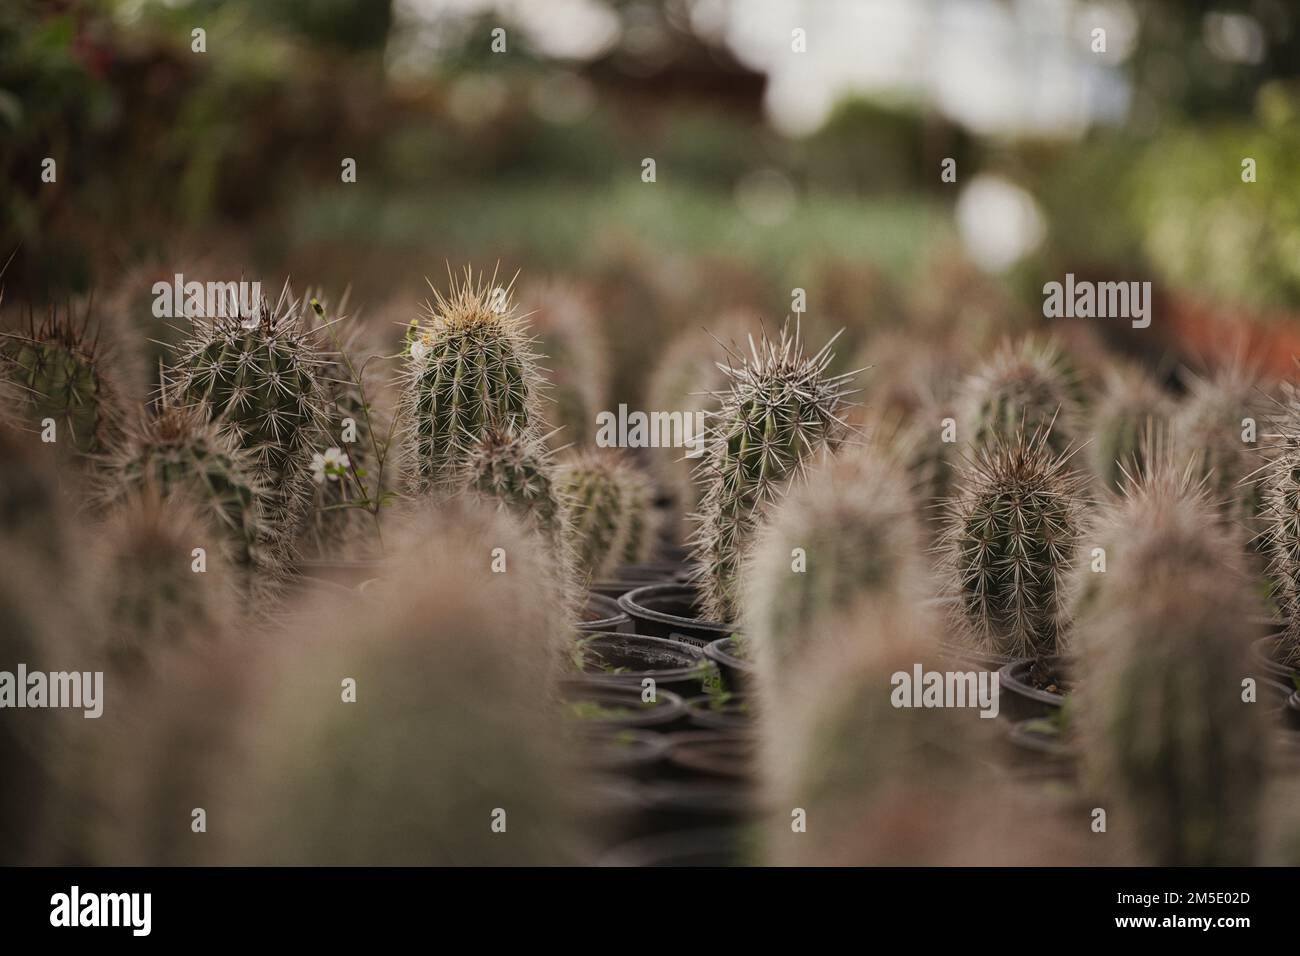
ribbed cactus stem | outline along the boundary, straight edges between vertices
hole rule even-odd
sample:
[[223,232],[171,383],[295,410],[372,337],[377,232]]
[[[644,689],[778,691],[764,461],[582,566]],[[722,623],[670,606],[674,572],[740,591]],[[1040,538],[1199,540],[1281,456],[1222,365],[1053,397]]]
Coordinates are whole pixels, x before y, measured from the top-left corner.
[[502,503],[519,518],[537,529],[552,545],[559,542],[564,516],[554,485],[553,471],[547,448],[542,440],[519,432],[508,426],[503,428],[491,427],[470,450],[465,472],[467,485],[475,491]]
[[1148,429],[1164,429],[1172,412],[1172,402],[1163,389],[1142,370],[1125,366],[1112,366],[1106,370],[1103,389],[1089,413],[1091,440],[1088,450],[1092,473],[1108,488],[1117,489],[1122,485],[1124,468],[1143,467],[1142,440]]
[[947,504],[941,552],[945,559],[955,625],[977,645],[996,654],[1036,658],[1061,653],[1067,633],[1068,617],[1064,597],[1067,575],[1074,559],[1083,517],[1080,477],[1070,468],[1069,455],[1052,453],[1046,431],[1027,436],[1023,431],[976,450],[959,475],[955,494]]
[[784,329],[775,341],[765,334],[756,342],[750,338],[750,355],[726,367],[730,387],[720,396],[720,408],[710,422],[706,454],[698,475],[704,486],[694,550],[704,614],[714,620],[732,620],[738,615],[740,569],[761,516],[814,457],[832,445],[843,430],[842,414],[850,375],[831,376],[826,372],[833,358],[832,341],[812,356],[805,354],[797,331],[792,335]]
[[453,280],[446,296],[436,290],[425,320],[412,329],[402,387],[403,451],[406,481],[417,492],[446,490],[457,482],[472,447],[491,428],[512,427],[520,432],[535,432],[540,426],[540,375],[525,324],[516,314],[509,291],[466,270],[462,278]]
[[1051,450],[1060,454],[1077,439],[1079,407],[1074,385],[1059,348],[1052,342],[1041,343],[1026,339],[1017,344],[1006,343],[965,382],[958,397],[960,440],[972,450],[1011,440],[1020,432],[1031,435],[1042,431]]
[[566,530],[577,569],[598,578],[610,575],[620,564],[646,560],[654,542],[653,516],[650,510],[653,501],[652,488],[647,478],[621,454],[593,449],[575,456],[557,469],[556,486],[567,510]]

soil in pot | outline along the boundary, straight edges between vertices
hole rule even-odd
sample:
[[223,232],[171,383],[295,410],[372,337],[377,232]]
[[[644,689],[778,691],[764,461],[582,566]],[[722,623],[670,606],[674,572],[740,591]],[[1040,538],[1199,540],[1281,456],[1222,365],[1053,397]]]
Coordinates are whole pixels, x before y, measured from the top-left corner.
[[588,594],[588,600],[582,611],[582,620],[574,626],[579,630],[587,632],[593,631],[612,632],[629,629],[630,619],[618,605],[617,599],[593,592]]
[[677,583],[647,585],[625,593],[619,599],[620,606],[632,619],[633,630],[638,634],[682,640],[702,647],[716,640],[733,635],[736,630],[729,624],[705,620],[699,616],[698,592],[692,585]]
[[999,712],[1014,722],[1048,716],[1061,709],[1071,686],[1065,675],[1065,665],[1058,657],[1032,660],[1018,660],[1004,665],[998,672],[1000,688]]
[[730,691],[739,693],[747,690],[755,669],[748,659],[747,650],[743,637],[738,634],[718,639],[705,646],[704,654],[717,665],[725,688]]
[[571,660],[574,678],[596,685],[628,688],[640,693],[647,678],[653,679],[655,687],[693,696],[716,687],[719,682],[716,666],[706,659],[699,648],[678,641],[635,634],[596,632],[579,636],[571,645]]
[[737,732],[753,732],[753,715],[749,698],[744,695],[725,692],[720,694],[704,694],[687,699],[686,706],[692,724],[701,729]]
[[572,719],[580,722],[584,732],[616,732],[624,729],[665,731],[686,723],[685,706],[681,696],[667,689],[658,689],[654,701],[643,701],[640,688],[595,685],[585,681],[564,681],[560,687],[566,700],[566,714]]

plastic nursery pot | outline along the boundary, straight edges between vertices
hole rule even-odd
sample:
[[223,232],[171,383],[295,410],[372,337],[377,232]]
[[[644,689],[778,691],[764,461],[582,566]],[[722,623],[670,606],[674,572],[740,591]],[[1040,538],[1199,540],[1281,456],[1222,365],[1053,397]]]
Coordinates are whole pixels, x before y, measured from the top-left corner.
[[625,565],[617,568],[611,578],[594,581],[589,585],[591,591],[616,599],[632,590],[654,584],[675,582],[679,574],[688,573],[681,565],[666,562],[649,564]]
[[670,739],[669,735],[648,730],[620,729],[612,732],[598,731],[581,735],[581,759],[584,766],[597,772],[645,779],[656,775],[667,753]]
[[1013,764],[1020,769],[1030,770],[1052,777],[1069,777],[1073,775],[1078,761],[1078,748],[1062,738],[1061,733],[1050,720],[1038,718],[1019,721],[1011,725],[1007,734],[1008,751]]
[[744,694],[731,694],[715,695],[705,694],[686,699],[687,713],[693,726],[706,730],[729,731],[735,733],[747,733],[753,731],[753,716],[749,700]]
[[999,711],[1013,721],[1019,721],[1051,716],[1064,705],[1066,684],[1063,675],[1065,664],[1058,658],[1046,658],[1039,660],[1017,660],[1004,665],[998,672],[1000,687]]
[[1300,675],[1300,671],[1277,662],[1276,657],[1277,647],[1280,639],[1275,634],[1252,642],[1251,653],[1254,663],[1269,677],[1283,684],[1293,685],[1296,677]]
[[754,673],[754,667],[744,656],[744,646],[740,638],[734,635],[713,641],[704,647],[704,655],[716,664],[721,674],[725,687],[729,690],[741,692],[747,689]]
[[709,867],[742,865],[746,858],[746,848],[742,830],[718,828],[714,829],[697,829],[659,834],[630,841],[612,848],[597,861],[597,866],[618,867]]
[[940,653],[949,660],[979,670],[997,671],[1006,665],[1017,660],[1017,658],[975,648],[949,640],[942,640],[939,645]]
[[572,655],[577,673],[574,678],[599,686],[613,686],[642,692],[646,678],[653,679],[656,687],[692,696],[701,692],[711,681],[716,682],[716,669],[697,647],[678,641],[635,634],[598,632],[579,637],[573,646]]
[[750,781],[753,777],[756,741],[752,735],[726,731],[703,730],[682,732],[669,735],[668,761],[678,776],[739,781]]
[[721,638],[731,636],[735,629],[729,624],[705,620],[699,617],[696,588],[688,584],[670,583],[644,586],[623,594],[619,599],[620,606],[632,619],[633,629],[637,634],[681,640],[703,647]]
[[643,701],[640,688],[611,685],[604,686],[581,680],[561,681],[561,692],[566,700],[568,717],[580,722],[585,733],[616,732],[626,729],[664,731],[685,723],[685,705],[681,696],[667,689],[658,689],[652,702]]
[[582,611],[582,619],[574,626],[580,631],[589,632],[593,631],[614,632],[628,627],[630,619],[621,609],[614,598],[592,592],[588,596],[588,600]]

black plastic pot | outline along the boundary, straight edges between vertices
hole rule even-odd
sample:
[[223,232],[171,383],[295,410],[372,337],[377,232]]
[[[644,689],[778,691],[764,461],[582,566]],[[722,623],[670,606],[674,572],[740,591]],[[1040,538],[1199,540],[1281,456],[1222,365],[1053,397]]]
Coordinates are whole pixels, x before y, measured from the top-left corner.
[[717,828],[713,829],[696,829],[659,834],[630,841],[613,848],[600,858],[596,865],[608,867],[719,867],[741,865],[745,860],[745,843],[742,830]]
[[687,712],[692,724],[700,729],[736,732],[753,732],[753,716],[748,698],[742,694],[730,694],[722,698],[712,695],[705,694],[686,699]]
[[1050,716],[1064,706],[1065,694],[1039,688],[1031,678],[1031,672],[1037,665],[1045,668],[1049,673],[1058,674],[1063,666],[1059,660],[1050,658],[1039,662],[1031,660],[1017,660],[1004,665],[998,672],[1000,688],[999,699],[999,712],[1012,721],[1020,721]]
[[627,629],[631,620],[619,606],[616,599],[596,593],[589,593],[587,603],[583,610],[583,620],[575,624],[576,630],[587,632],[595,631],[606,632],[616,632],[623,629]]
[[645,564],[625,565],[618,567],[609,578],[593,581],[589,586],[591,591],[616,599],[629,591],[654,584],[678,582],[680,576],[688,573],[688,569],[676,562],[654,562]]
[[597,731],[583,735],[582,761],[587,768],[598,772],[616,774],[642,779],[656,776],[667,754],[671,737],[665,734],[648,730],[620,729],[613,732]]
[[1267,677],[1284,684],[1294,686],[1294,682],[1300,672],[1276,661],[1276,651],[1279,640],[1278,636],[1270,636],[1251,642],[1251,656],[1256,666],[1260,668]]
[[750,734],[725,731],[703,730],[669,734],[668,761],[678,776],[736,781],[752,781],[757,740]]
[[681,727],[687,722],[684,702],[681,696],[667,689],[657,689],[654,702],[642,702],[640,689],[613,685],[604,685],[582,680],[568,680],[561,683],[561,692],[569,703],[573,719],[580,721],[584,732],[617,732],[625,729],[665,731]]
[[1018,768],[1031,770],[1053,777],[1068,777],[1073,775],[1078,761],[1078,748],[1061,739],[1060,735],[1040,726],[1045,722],[1040,719],[1028,719],[1013,723],[1008,730],[1007,738],[1011,760]]
[[713,779],[705,780],[652,782],[641,785],[640,792],[643,803],[640,824],[645,832],[660,832],[698,827],[735,826],[756,816],[756,803],[752,786],[740,781]]
[[619,605],[632,619],[633,630],[638,634],[680,640],[703,647],[721,638],[731,636],[736,630],[729,624],[704,620],[699,617],[697,602],[698,595],[694,586],[678,583],[646,585],[623,594],[619,599]]
[[573,678],[597,686],[610,686],[634,690],[639,694],[647,677],[653,679],[656,687],[691,696],[701,693],[710,681],[716,681],[716,667],[704,657],[702,650],[692,645],[671,639],[624,633],[594,633],[579,638],[574,654],[582,658],[581,671]]
[[749,689],[754,671],[753,665],[747,660],[737,655],[739,638],[733,635],[713,641],[704,647],[704,654],[718,666],[725,687],[729,690],[740,693]]

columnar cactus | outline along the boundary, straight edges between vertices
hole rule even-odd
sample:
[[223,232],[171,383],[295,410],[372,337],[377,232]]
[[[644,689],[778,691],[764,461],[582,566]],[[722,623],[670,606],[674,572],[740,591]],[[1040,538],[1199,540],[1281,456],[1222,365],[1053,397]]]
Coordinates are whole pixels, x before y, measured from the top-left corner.
[[1089,412],[1089,429],[1091,436],[1088,452],[1092,473],[1106,488],[1117,489],[1122,485],[1124,469],[1143,468],[1142,453],[1142,438],[1148,429],[1164,429],[1173,410],[1173,403],[1165,391],[1142,370],[1125,365],[1115,365],[1106,368],[1103,388]]
[[549,417],[556,428],[551,437],[553,447],[564,445],[591,445],[597,413],[607,408],[609,401],[609,372],[606,343],[592,303],[581,289],[557,280],[531,285],[521,293],[520,300],[536,338],[551,386],[548,395],[555,405]]
[[1276,654],[1280,663],[1300,670],[1300,397],[1293,386],[1284,386],[1283,396],[1272,424],[1276,446],[1262,472],[1263,525],[1261,537],[1281,626],[1279,643]]
[[991,445],[976,449],[957,477],[955,495],[947,502],[941,552],[944,556],[955,627],[981,648],[999,655],[1035,658],[1061,652],[1067,631],[1067,610],[1064,599],[1067,576],[1075,555],[1083,514],[1080,476],[1071,469],[1068,454],[1054,454],[1045,431],[1029,435],[1020,430],[1009,439],[996,438]]
[[11,384],[5,391],[10,402],[17,401],[17,407],[10,410],[10,416],[28,430],[43,431],[45,418],[54,419],[56,444],[83,454],[100,454],[113,445],[118,435],[122,417],[121,400],[106,352],[97,335],[90,334],[89,315],[79,323],[69,311],[59,312],[51,308],[46,318],[38,324],[31,318],[27,331],[0,333],[0,375]]
[[268,525],[266,515],[273,501],[258,474],[252,453],[241,448],[227,431],[205,417],[202,410],[170,406],[162,408],[155,418],[146,415],[106,463],[101,498],[110,506],[152,487],[164,498],[182,497],[193,503],[227,544],[231,561],[243,568],[265,570],[273,566],[282,546],[274,529]]
[[[563,735],[552,684],[556,649],[569,636],[551,591],[547,558],[518,524],[502,511],[453,502],[411,526],[412,549],[396,561],[391,580],[400,599],[377,609],[353,605],[334,621],[335,607],[284,641],[291,648],[246,727],[251,766],[237,784],[246,801],[247,839],[235,858],[241,862],[289,864],[552,864],[575,862],[575,823],[565,804],[572,787],[561,752]],[[354,679],[358,704],[340,703],[340,682]],[[507,573],[492,573],[495,550],[505,553]]]
[[567,510],[566,531],[577,568],[597,578],[608,576],[621,564],[646,560],[653,549],[655,529],[652,511],[653,499],[652,488],[647,478],[625,457],[613,452],[591,450],[577,455],[560,465],[556,474],[556,486]]
[[96,542],[95,597],[105,616],[105,654],[115,667],[128,672],[153,669],[162,655],[221,637],[228,624],[227,616],[236,599],[222,554],[207,547],[212,529],[197,510],[181,497],[164,499],[153,485],[130,495],[106,518]]
[[1247,655],[1262,611],[1244,572],[1244,547],[1237,530],[1220,521],[1205,492],[1189,470],[1163,468],[1133,483],[1103,512],[1095,536],[1108,549],[1105,574],[1077,573],[1094,579],[1077,588],[1076,642],[1088,680],[1081,685],[1080,715],[1088,776],[1123,836],[1123,861],[1153,865],[1240,865],[1252,863],[1268,739],[1255,704],[1243,702],[1242,680],[1252,672]]
[[732,620],[738,615],[739,573],[762,513],[818,453],[834,445],[843,430],[841,415],[849,389],[849,375],[831,376],[826,373],[833,356],[830,343],[811,356],[805,354],[797,330],[792,337],[785,329],[775,341],[764,334],[758,343],[750,339],[751,355],[728,367],[729,389],[720,397],[720,408],[710,422],[706,453],[698,473],[704,487],[694,551],[703,613],[714,620]]
[[792,657],[836,634],[856,642],[892,639],[872,622],[881,605],[900,601],[913,603],[918,618],[927,616],[920,602],[932,593],[915,509],[899,466],[881,449],[873,447],[846,454],[811,470],[806,481],[791,490],[772,511],[759,534],[744,571],[741,627],[764,684],[774,693]]
[[1260,491],[1250,479],[1258,469],[1258,433],[1261,427],[1262,398],[1258,376],[1244,360],[1239,359],[1224,366],[1209,378],[1192,377],[1189,383],[1189,393],[1174,414],[1172,421],[1173,435],[1186,460],[1197,460],[1201,472],[1208,480],[1211,493],[1218,501],[1229,504],[1224,517],[1250,525],[1258,515]]
[[542,441],[530,435],[520,434],[510,426],[499,427],[490,427],[469,452],[465,472],[466,485],[474,491],[502,503],[519,518],[538,530],[551,545],[559,545],[564,521],[564,513],[560,497],[557,493],[548,451]]
[[1078,437],[1079,404],[1074,383],[1058,347],[1052,342],[1042,343],[1027,339],[1017,344],[1006,343],[976,372],[964,382],[958,399],[960,438],[971,450],[1010,440],[1020,431],[1030,435],[1042,431],[1049,449],[1060,454]]
[[192,338],[181,346],[168,390],[172,403],[195,408],[228,428],[240,446],[252,454],[259,476],[273,497],[272,520],[287,527],[299,513],[307,493],[308,464],[324,420],[318,335],[305,327],[286,285],[274,307],[264,299],[251,314],[195,320]]
[[473,444],[492,427],[512,427],[521,432],[538,430],[541,421],[540,374],[525,323],[516,315],[509,291],[475,276],[468,268],[460,279],[453,279],[447,296],[435,290],[425,323],[412,326],[402,388],[402,449],[405,477],[412,490],[419,492],[446,490],[456,483]]

